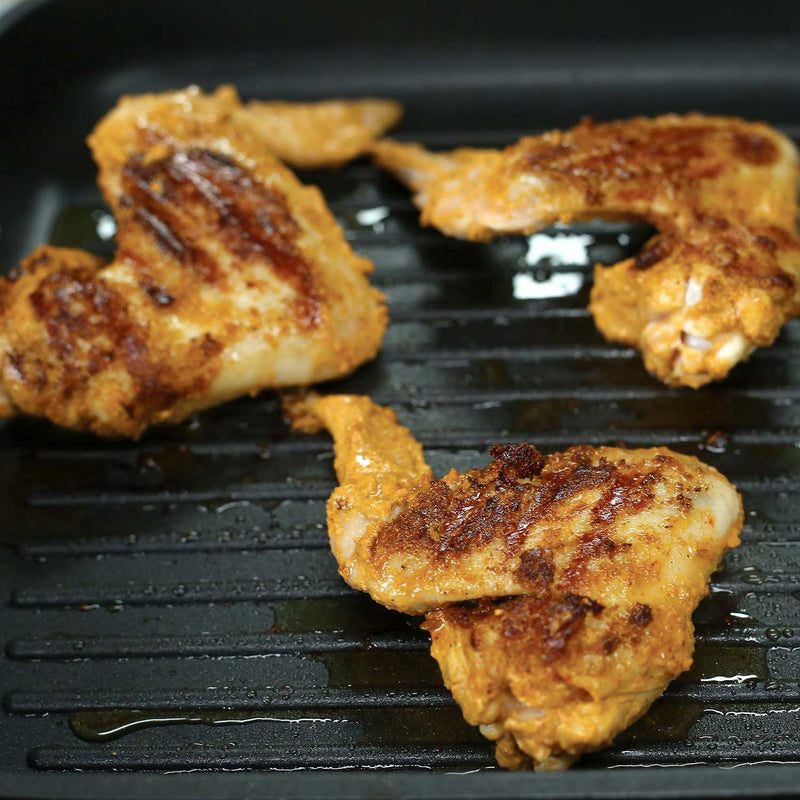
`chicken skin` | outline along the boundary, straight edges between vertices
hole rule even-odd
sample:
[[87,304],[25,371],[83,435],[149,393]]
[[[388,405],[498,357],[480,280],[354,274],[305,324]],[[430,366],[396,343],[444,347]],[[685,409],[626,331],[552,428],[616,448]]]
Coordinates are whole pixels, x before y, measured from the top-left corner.
[[[242,103],[234,86],[224,85],[211,93],[203,93],[194,86],[182,91],[122,97],[115,111],[118,117],[148,116],[158,107],[169,101],[180,104],[187,97],[191,97],[191,104],[200,126],[207,122],[216,125],[226,123],[237,129],[240,135],[248,134],[253,146],[269,153],[292,167],[303,169],[337,167],[369,151],[376,138],[398,123],[402,115],[402,106],[394,100],[371,98],[311,102],[257,101]],[[109,150],[109,142],[104,142],[102,148],[93,148],[96,157]],[[112,155],[119,159],[119,152]]]
[[503,150],[465,148],[448,153],[430,153],[419,145],[383,140],[373,146],[374,159],[412,189],[424,223],[456,238],[484,241],[505,233],[534,233],[554,223],[593,218],[643,219],[661,228],[694,221],[694,211],[736,220],[765,221],[795,230],[798,156],[792,141],[764,123],[692,114],[686,116],[670,115],[597,124],[587,119],[568,132],[552,131],[537,137],[526,137]]
[[698,387],[726,375],[735,364],[748,357],[756,347],[771,345],[786,322],[800,313],[800,240],[787,230],[776,225],[738,226],[721,219],[707,218],[680,235],[663,234],[649,241],[636,257],[610,267],[596,266],[590,304],[595,323],[606,338],[642,349],[646,369],[668,384]]
[[[642,349],[646,368],[668,384],[696,387],[726,376],[732,367],[758,347],[771,344],[783,323],[798,314],[798,271],[796,230],[798,158],[792,141],[765,124],[694,114],[596,124],[586,120],[572,130],[528,137],[502,151],[467,149],[441,154],[429,153],[418,145],[383,140],[374,146],[376,161],[412,187],[424,221],[455,237],[484,241],[502,233],[532,233],[556,222],[595,218],[646,220],[667,236],[649,243],[649,259],[669,242],[672,258],[660,260],[660,267],[640,275],[629,260],[608,269],[597,266],[590,310],[604,336]],[[701,303],[694,288],[678,307],[677,293],[681,287],[708,287]],[[709,334],[696,334],[682,326],[690,317],[692,326]],[[743,258],[730,248],[740,243],[746,252]]]
[[217,97],[190,91],[125,99],[98,124],[89,141],[100,170],[99,183],[117,221],[117,253],[110,265],[82,251],[43,246],[22,262],[0,285],[0,408],[4,414],[25,413],[47,417],[57,424],[106,436],[138,437],[152,423],[177,422],[195,411],[264,388],[306,384],[343,376],[377,354],[388,319],[382,295],[366,280],[372,263],[355,255],[316,188],[303,186],[248,125],[239,125]]
[[332,100],[309,103],[250,101],[236,117],[241,120],[246,117],[257,135],[264,140],[270,152],[289,165],[302,169],[339,166],[367,152],[377,137],[398,123],[402,115],[402,108],[399,103],[386,99],[369,98],[358,100]]
[[495,742],[499,765],[512,768],[564,769],[581,754],[607,746],[619,732],[641,716],[672,680],[691,665],[694,641],[691,617],[726,549],[738,545],[743,516],[740,498],[726,478],[696,459],[661,448],[643,450],[579,447],[546,457],[529,444],[493,446],[490,466],[433,479],[411,434],[386,410],[361,397],[335,396],[309,398],[288,406],[296,426],[308,431],[325,426],[334,437],[338,486],[328,503],[328,524],[332,547],[344,579],[389,608],[426,616],[423,628],[432,633],[432,653],[467,720]]

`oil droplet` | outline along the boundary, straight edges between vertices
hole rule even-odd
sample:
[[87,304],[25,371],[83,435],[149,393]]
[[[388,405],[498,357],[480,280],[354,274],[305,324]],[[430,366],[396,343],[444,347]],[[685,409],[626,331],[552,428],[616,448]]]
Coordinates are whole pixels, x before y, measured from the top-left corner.
[[535,266],[547,258],[551,267],[564,264],[579,266],[590,264],[588,249],[595,241],[595,237],[588,234],[558,234],[554,236],[542,233],[528,237],[528,248],[525,258],[525,263],[529,266]]
[[718,430],[706,434],[706,438],[705,443],[701,444],[701,448],[713,453],[724,453],[726,452],[731,440],[730,434]]
[[545,273],[532,273],[528,271],[516,273],[512,279],[513,298],[520,300],[543,299],[572,296],[577,293],[584,284],[585,276],[580,272],[560,272],[549,275]]
[[104,241],[110,241],[114,236],[117,229],[114,217],[110,214],[98,209],[92,212],[92,217],[96,223],[96,233],[99,238]]
[[362,209],[356,212],[355,219],[358,225],[365,227],[370,227],[377,233],[383,232],[384,227],[383,222],[390,214],[390,209],[386,206],[379,206],[372,208]]
[[239,725],[266,722],[291,724],[312,723],[342,723],[348,721],[343,719],[323,718],[303,718],[268,716],[254,716],[251,712],[215,710],[186,712],[180,711],[148,711],[121,709],[96,710],[73,712],[69,718],[70,727],[74,734],[85,741],[100,742],[110,741],[144,728],[161,727],[172,725]]
[[756,567],[744,567],[742,571],[743,572],[742,579],[743,582],[750,585],[761,585],[764,581],[764,574],[762,570]]

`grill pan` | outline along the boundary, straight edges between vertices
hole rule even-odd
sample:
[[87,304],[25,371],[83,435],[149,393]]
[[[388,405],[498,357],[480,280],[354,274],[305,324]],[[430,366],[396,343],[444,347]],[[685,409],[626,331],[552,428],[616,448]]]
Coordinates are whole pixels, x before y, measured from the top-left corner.
[[[494,768],[492,746],[460,718],[415,621],[383,609],[341,582],[327,544],[323,503],[335,484],[329,438],[289,434],[270,393],[219,407],[176,427],[152,431],[139,443],[100,441],[20,418],[0,427],[0,634],[0,797],[72,798],[342,796],[387,797],[786,797],[800,784],[800,671],[800,323],[789,323],[774,347],[759,351],[728,380],[698,391],[666,389],[647,376],[635,351],[604,342],[586,310],[592,262],[612,263],[635,251],[651,232],[646,227],[591,223],[483,244],[465,244],[420,228],[407,191],[362,160],[337,172],[302,175],[320,186],[357,251],[376,262],[375,283],[387,294],[392,320],[380,358],[332,388],[389,403],[422,442],[435,472],[484,465],[489,444],[529,440],[548,452],[574,444],[665,445],[703,458],[739,485],[747,513],[741,547],[729,554],[697,616],[696,664],[615,745],[562,774],[508,774]],[[672,4],[667,11],[618,2],[557,4],[410,2],[383,8],[367,2],[293,4],[74,0],[69,3],[29,1],[0,20],[0,173],[0,262],[7,269],[41,241],[111,253],[107,220],[83,138],[122,93],[235,82],[244,97],[398,96],[408,107],[399,135],[439,147],[506,144],[524,133],[573,124],[585,113],[601,119],[693,109],[765,119],[799,137],[800,22],[793,3],[776,3],[754,18],[751,4]]]

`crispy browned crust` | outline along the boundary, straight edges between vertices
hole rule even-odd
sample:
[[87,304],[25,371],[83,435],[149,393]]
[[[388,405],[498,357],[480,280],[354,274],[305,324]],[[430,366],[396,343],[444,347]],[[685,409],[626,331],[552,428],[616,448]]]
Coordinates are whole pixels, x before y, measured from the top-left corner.
[[499,765],[511,768],[561,769],[581,754],[603,747],[640,715],[691,662],[693,635],[691,616],[725,550],[738,544],[743,517],[740,497],[721,474],[696,459],[661,448],[641,450],[578,447],[546,457],[530,444],[496,445],[488,468],[449,473],[435,482],[419,445],[391,412],[362,397],[310,395],[288,403],[293,424],[310,431],[324,425],[334,437],[338,484],[326,507],[332,549],[346,581],[386,606],[408,613],[427,613],[423,627],[432,634],[432,653],[466,720],[495,742]]
[[[143,420],[154,419],[186,397],[203,395],[219,372],[218,357],[223,345],[210,334],[201,335],[182,345],[179,351],[172,350],[169,336],[156,336],[155,321],[144,319],[130,304],[125,294],[103,278],[103,261],[82,251],[42,246],[23,262],[9,279],[14,283],[7,295],[5,317],[9,347],[5,359],[2,383],[17,407],[33,410],[58,421],[68,408],[77,413],[88,427],[105,424],[106,414],[113,414],[117,405],[132,426]],[[107,386],[107,408],[93,409],[87,402],[87,384],[113,372],[125,379]],[[151,302],[164,305],[160,296]]]
[[495,600],[484,599],[473,606],[459,605],[429,613],[422,627],[432,634],[432,653],[441,666],[446,685],[453,693],[468,722],[482,726],[483,733],[496,742],[498,764],[508,768],[564,769],[583,753],[610,745],[614,737],[644,713],[669,682],[691,666],[694,640],[690,614],[682,604],[673,607],[666,603],[655,608],[639,603],[601,604],[587,596],[553,593],[541,598],[526,596]]
[[[599,500],[591,504],[591,521],[597,527],[609,525],[619,516],[637,513],[653,500],[651,484],[664,480],[662,465],[678,463],[664,452],[654,456],[649,470],[643,473],[640,464],[596,458],[595,448],[583,447],[545,458],[533,445],[494,445],[490,451],[493,458],[486,470],[471,469],[461,474],[452,471],[442,480],[433,482],[414,496],[406,509],[383,525],[371,545],[370,552],[376,560],[406,550],[433,562],[446,561],[452,565],[455,559],[502,537],[506,554],[510,557],[523,557],[518,572],[522,581],[531,583],[531,589],[552,579],[552,562],[546,568],[549,548],[536,547],[532,552],[520,552],[525,543],[524,533],[530,526],[561,522],[569,512],[572,500],[588,490],[599,490]],[[615,550],[616,544],[603,530],[592,530],[577,548],[582,557]],[[558,540],[558,532],[553,530],[553,539]]]
[[649,242],[636,257],[610,267],[596,266],[590,305],[596,324],[607,339],[642,348],[647,369],[669,384],[697,387],[726,376],[732,367],[758,347],[768,346],[775,340],[783,324],[800,313],[800,242],[792,233],[777,225],[739,226],[718,218],[705,217],[681,235],[662,234]]
[[662,228],[673,228],[701,212],[732,220],[774,223],[793,230],[796,222],[797,153],[791,141],[766,124],[739,119],[689,114],[596,123],[588,118],[568,131],[555,130],[536,137],[526,137],[501,151],[463,148],[449,153],[429,154],[417,145],[381,140],[373,148],[377,163],[396,174],[415,191],[423,222],[462,239],[485,240],[504,233],[532,233],[555,222],[598,217],[645,219]]
[[3,387],[0,410],[42,415],[61,425],[109,436],[138,436],[152,423],[178,421],[198,409],[265,388],[307,384],[344,375],[377,353],[388,318],[382,296],[365,279],[372,263],[355,255],[316,188],[303,186],[269,151],[249,126],[237,123],[238,98],[227,89],[211,95],[192,91],[125,98],[98,124],[89,141],[100,170],[99,183],[117,221],[117,254],[110,265],[79,251],[44,246],[24,261],[0,291],[0,367]]
[[697,114],[684,117],[672,116],[650,119],[640,117],[620,122],[596,123],[588,118],[567,132],[553,131],[541,137],[527,137],[506,151],[511,157],[508,169],[543,176],[575,191],[585,209],[601,209],[609,215],[634,214],[661,226],[673,226],[675,218],[700,209],[734,218],[764,219],[791,226],[796,218],[796,203],[789,173],[788,181],[777,184],[768,169],[776,166],[787,153],[786,140],[769,126],[734,118],[705,117]]
[[[667,384],[697,387],[723,377],[755,348],[771,344],[783,323],[800,312],[798,241],[796,237],[798,158],[793,142],[766,124],[692,114],[682,117],[671,115],[597,124],[587,119],[573,129],[525,138],[502,151],[467,149],[435,155],[417,146],[386,140],[375,145],[376,160],[411,186],[424,223],[461,238],[485,240],[503,233],[531,233],[555,222],[596,217],[647,220],[664,232],[634,260],[595,271],[596,283],[590,308],[604,336],[642,349],[646,367]],[[690,279],[710,276],[700,303],[697,284],[686,294]],[[642,275],[637,271],[657,262],[660,267]]]
[[[690,542],[693,520],[704,513],[695,509],[696,498],[722,479],[713,469],[663,448],[628,451],[615,448],[576,447],[544,458],[531,444],[493,446],[491,463],[484,470],[451,471],[441,480],[422,483],[395,514],[369,530],[360,540],[351,564],[345,564],[342,574],[359,588],[366,588],[377,601],[408,613],[420,613],[440,605],[466,599],[519,594],[546,596],[557,584],[561,593],[585,595],[602,580],[610,592],[624,576],[644,585],[655,580],[677,542]],[[654,514],[671,532],[663,542],[645,533]]]

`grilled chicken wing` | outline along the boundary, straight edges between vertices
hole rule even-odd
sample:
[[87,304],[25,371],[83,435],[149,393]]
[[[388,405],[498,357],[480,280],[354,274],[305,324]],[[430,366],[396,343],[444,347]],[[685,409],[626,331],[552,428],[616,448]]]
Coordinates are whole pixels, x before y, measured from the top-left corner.
[[609,267],[595,266],[590,308],[597,326],[607,339],[637,347],[642,351],[646,368],[667,384],[697,387],[724,376],[756,348],[772,344],[784,323],[800,313],[800,242],[796,236],[776,225],[739,226],[720,219],[707,218],[680,235],[663,234],[651,240],[636,257]]
[[316,188],[304,186],[273,156],[250,126],[237,124],[219,98],[192,91],[125,99],[98,124],[89,141],[100,170],[99,184],[117,219],[117,255],[109,265],[81,251],[43,246],[16,268],[0,287],[0,370],[2,411],[43,415],[60,425],[110,436],[139,436],[151,423],[180,420],[194,411],[262,388],[305,384],[342,376],[377,354],[387,321],[383,297],[366,280],[372,263],[354,254]]
[[486,240],[505,233],[533,233],[556,222],[603,217],[643,219],[659,227],[675,226],[688,216],[691,223],[697,211],[734,220],[764,221],[795,229],[798,155],[792,141],[765,124],[694,114],[685,116],[669,115],[598,124],[587,120],[568,132],[553,131],[537,137],[527,137],[501,151],[488,149],[462,149],[447,153],[430,153],[419,145],[383,140],[372,146],[376,161],[412,188],[424,222],[449,235],[470,240]]
[[309,103],[251,101],[244,106],[238,118],[248,118],[257,135],[263,139],[271,152],[285,162],[295,167],[308,169],[338,166],[367,152],[377,137],[398,123],[402,115],[402,108],[399,103],[386,99],[369,98],[357,100],[332,100]]
[[312,433],[326,428],[335,440],[335,468],[339,484],[327,503],[328,526],[331,548],[340,566],[340,571],[347,582],[365,591],[370,591],[351,573],[354,551],[366,533],[393,516],[404,507],[406,496],[412,491],[433,481],[433,473],[424,460],[422,448],[407,429],[399,425],[393,410],[373,404],[368,397],[345,395],[318,396],[302,394],[296,395],[284,393],[284,407],[296,429]]
[[[150,116],[160,106],[169,101],[180,104],[188,96],[199,127],[209,123],[213,125],[227,124],[237,129],[240,136],[247,135],[256,152],[267,152],[293,167],[304,168],[336,167],[369,151],[375,139],[399,122],[402,115],[402,106],[394,100],[372,98],[349,100],[328,100],[316,102],[254,101],[242,103],[234,86],[225,85],[206,95],[194,86],[182,91],[122,97],[115,111],[118,117]],[[110,144],[105,142],[104,152]]]
[[427,612],[425,623],[446,683],[468,720],[496,743],[500,766],[563,769],[582,753],[602,748],[645,711],[672,679],[690,666],[694,640],[691,617],[726,549],[737,545],[743,514],[737,491],[715,470],[692,458],[661,448],[638,450],[579,447],[546,458],[529,444],[495,446],[487,469],[448,473],[441,481],[433,480],[417,444],[391,413],[359,397],[310,398],[289,409],[304,430],[327,426],[334,438],[339,485],[327,507],[332,546],[344,579],[386,606],[409,613]]
[[500,233],[531,233],[554,222],[595,217],[646,219],[666,234],[650,243],[637,259],[607,268],[597,266],[590,308],[604,336],[642,349],[646,367],[666,383],[696,387],[723,377],[756,347],[771,344],[783,323],[798,314],[800,266],[796,235],[797,153],[791,141],[765,124],[693,114],[599,124],[583,122],[573,130],[526,138],[502,151],[466,149],[444,154],[429,153],[418,145],[382,141],[374,146],[377,161],[411,186],[424,221],[451,235],[471,239],[488,239]]

